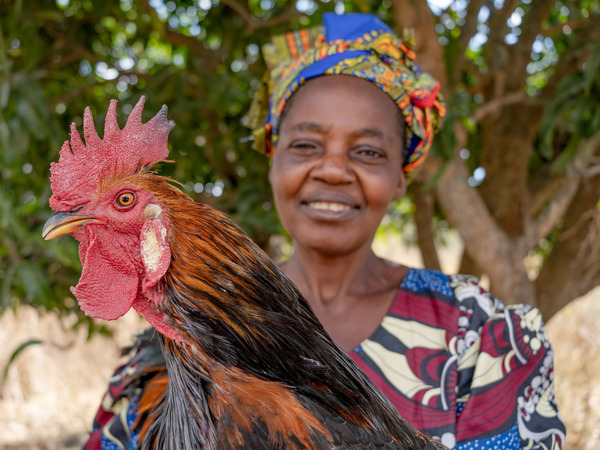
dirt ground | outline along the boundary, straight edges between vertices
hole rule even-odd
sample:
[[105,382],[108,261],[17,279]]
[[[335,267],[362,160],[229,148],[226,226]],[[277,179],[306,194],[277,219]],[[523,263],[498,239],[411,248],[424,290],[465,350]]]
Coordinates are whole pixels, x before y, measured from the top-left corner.
[[0,450],[51,450],[80,448],[85,439],[109,379],[120,359],[120,348],[129,344],[132,332],[145,326],[145,322],[135,314],[131,313],[113,323],[114,337],[96,336],[88,341],[86,332],[82,329],[75,333],[70,329],[75,317],[58,319],[55,314],[39,315],[37,311],[29,307],[20,307],[16,315],[7,311],[0,319],[0,371],[4,369],[12,352],[21,344],[31,339],[39,339],[44,343],[27,347],[15,360],[10,368],[6,382],[0,386]]
[[[44,343],[26,348],[11,366],[6,382],[0,385],[0,450],[47,450],[80,448],[86,436],[110,375],[120,360],[119,349],[129,343],[132,332],[145,326],[145,322],[132,312],[112,324],[115,335],[111,339],[100,335],[87,341],[84,329],[74,333],[70,330],[74,317],[59,319],[53,314],[40,315],[31,308],[21,307],[16,314],[9,312],[0,317],[0,375],[13,351],[22,343],[32,339],[40,339]],[[570,304],[546,325],[555,350],[556,395],[561,413],[567,425],[567,449],[583,450],[600,448],[600,325],[597,319],[600,315],[600,287]],[[451,272],[454,268],[450,262],[444,269]]]

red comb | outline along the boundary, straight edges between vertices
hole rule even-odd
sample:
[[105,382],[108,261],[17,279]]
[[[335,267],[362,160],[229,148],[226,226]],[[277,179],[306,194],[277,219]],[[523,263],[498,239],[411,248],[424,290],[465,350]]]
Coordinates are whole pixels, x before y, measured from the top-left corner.
[[68,211],[74,207],[89,201],[91,195],[97,188],[101,177],[117,173],[124,176],[133,174],[142,168],[167,158],[169,153],[167,143],[169,131],[175,126],[173,121],[167,119],[167,109],[166,104],[148,123],[142,124],[142,113],[146,97],[142,96],[127,119],[125,127],[121,130],[118,125],[116,115],[117,100],[111,100],[105,121],[104,138],[100,139],[95,128],[93,119],[89,106],[85,110],[83,124],[85,146],[74,123],[71,124],[71,141],[66,141],[61,148],[59,162],[51,164],[51,186],[53,194],[49,201],[51,208],[57,211]]

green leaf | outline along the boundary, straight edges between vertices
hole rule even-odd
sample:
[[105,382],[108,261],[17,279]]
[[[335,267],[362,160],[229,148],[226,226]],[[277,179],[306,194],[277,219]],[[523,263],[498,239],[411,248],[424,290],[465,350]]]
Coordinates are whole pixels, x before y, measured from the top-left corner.
[[13,352],[10,357],[8,362],[5,367],[3,372],[2,381],[5,382],[8,376],[8,372],[11,366],[17,357],[27,348],[33,345],[42,344],[43,341],[36,339],[31,339],[19,345]]
[[590,90],[593,83],[597,83],[599,79],[600,73],[600,49],[593,52],[588,60],[586,61],[583,73],[583,83],[586,91],[588,95]]
[[559,156],[553,163],[551,169],[553,172],[558,173],[563,172],[574,159],[577,153],[579,147],[580,139],[573,138],[569,142],[567,146]]

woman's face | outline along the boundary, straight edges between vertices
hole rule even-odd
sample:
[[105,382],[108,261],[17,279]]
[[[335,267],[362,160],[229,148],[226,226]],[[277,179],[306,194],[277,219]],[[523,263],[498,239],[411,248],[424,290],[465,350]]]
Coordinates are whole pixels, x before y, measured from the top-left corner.
[[276,207],[284,227],[291,236],[296,247],[303,246],[327,255],[341,255],[371,244],[373,236],[391,201],[405,193],[405,184],[402,171],[403,133],[399,109],[387,95],[368,81],[345,75],[327,75],[309,81],[295,93],[282,121],[270,173]]

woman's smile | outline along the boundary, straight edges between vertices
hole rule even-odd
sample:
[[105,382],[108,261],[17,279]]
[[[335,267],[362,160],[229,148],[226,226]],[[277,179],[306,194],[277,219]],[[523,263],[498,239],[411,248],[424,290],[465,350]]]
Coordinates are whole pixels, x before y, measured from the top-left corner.
[[311,208],[322,211],[326,211],[339,212],[346,211],[351,208],[347,205],[339,203],[327,202],[321,201],[319,202],[313,202],[306,204]]
[[316,191],[303,197],[300,202],[300,207],[302,211],[313,219],[334,221],[345,220],[355,216],[360,212],[360,203],[351,196],[345,193]]
[[359,207],[357,206],[353,207],[348,204],[344,203],[324,201],[314,201],[310,202],[302,202],[301,205],[302,210],[310,217],[317,220],[336,221],[346,220],[355,216],[359,213]]

